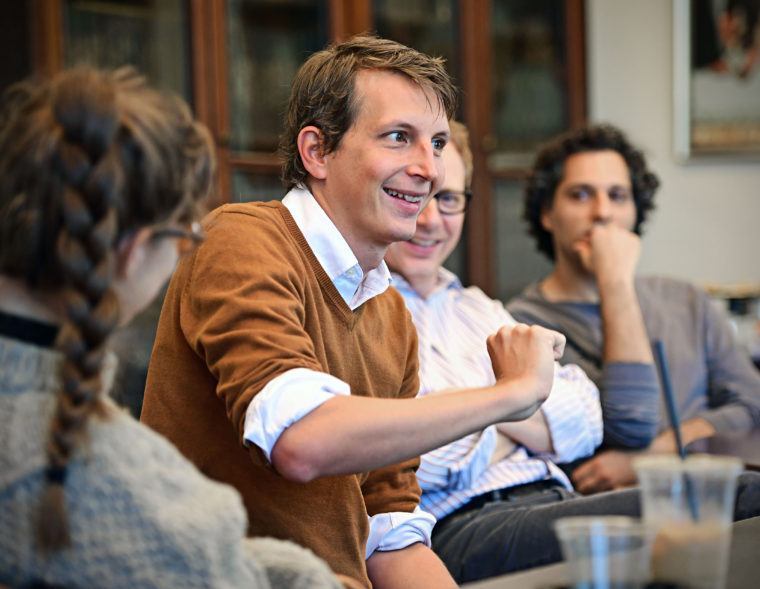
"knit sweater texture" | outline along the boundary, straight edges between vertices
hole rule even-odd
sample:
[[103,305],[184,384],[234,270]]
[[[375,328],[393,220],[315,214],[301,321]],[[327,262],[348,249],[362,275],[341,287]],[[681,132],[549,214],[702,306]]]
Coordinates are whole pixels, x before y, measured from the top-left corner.
[[[46,452],[50,421],[56,404],[60,355],[49,350],[0,336],[0,550],[0,584],[18,588],[39,581],[56,586],[126,588],[200,588],[341,587],[326,565],[306,550],[290,542],[245,539],[246,516],[238,494],[230,487],[208,480],[166,440],[139,423],[105,397],[106,417],[92,417],[88,423],[86,439],[70,460],[65,485],[65,505],[72,547],[44,555],[35,544],[35,524],[45,484]],[[110,361],[105,382],[112,376],[115,361]]]
[[330,374],[350,384],[351,394],[391,399],[415,397],[418,389],[416,333],[401,296],[391,288],[351,311],[315,257],[288,210],[279,202],[226,205],[211,213],[204,223],[207,239],[177,267],[165,299],[150,365],[141,419],[174,442],[206,475],[233,485],[241,492],[249,515],[249,534],[291,539],[307,547],[326,560],[334,570],[369,583],[364,560],[369,516],[390,512],[411,512],[418,505],[420,492],[415,476],[419,458],[372,472],[321,478],[305,484],[293,483],[277,473],[259,448],[242,444],[246,410],[254,396],[272,379],[296,367]]
[[[709,422],[719,434],[760,428],[760,372],[752,365],[748,353],[738,344],[727,318],[712,303],[705,292],[686,282],[666,277],[636,277],[635,289],[650,343],[661,341],[665,350],[679,417],[684,420],[700,417]],[[647,444],[655,434],[670,428],[663,394],[654,388],[655,395],[642,395],[642,383],[652,382],[653,366],[645,364],[627,364],[625,378],[615,378],[616,386],[609,386],[611,371],[625,363],[603,362],[603,329],[599,305],[592,303],[552,302],[546,300],[537,284],[531,284],[521,295],[510,301],[507,308],[518,321],[537,324],[565,333],[567,340],[563,362],[577,363],[600,388],[605,424],[605,442],[611,431],[628,422],[653,422],[654,428],[642,425],[643,431],[649,432],[649,438],[629,432],[627,439],[638,438]]]

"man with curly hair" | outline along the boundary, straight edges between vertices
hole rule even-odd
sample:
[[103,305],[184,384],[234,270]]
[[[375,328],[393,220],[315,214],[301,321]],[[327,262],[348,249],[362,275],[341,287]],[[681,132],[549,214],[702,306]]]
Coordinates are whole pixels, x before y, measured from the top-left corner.
[[652,345],[661,340],[666,352],[685,444],[718,433],[749,430],[760,426],[760,377],[745,351],[736,344],[731,326],[698,287],[674,279],[634,276],[639,257],[641,227],[653,205],[659,180],[648,168],[642,152],[635,148],[621,131],[609,125],[594,125],[560,136],[540,150],[526,184],[524,215],[539,250],[555,262],[549,277],[530,286],[507,306],[516,320],[556,329],[568,337],[563,361],[580,365],[601,390],[605,440],[595,456],[573,470],[572,481],[577,490],[587,493],[623,487],[637,482],[630,461],[640,452],[675,452],[675,438],[669,424],[653,360]]

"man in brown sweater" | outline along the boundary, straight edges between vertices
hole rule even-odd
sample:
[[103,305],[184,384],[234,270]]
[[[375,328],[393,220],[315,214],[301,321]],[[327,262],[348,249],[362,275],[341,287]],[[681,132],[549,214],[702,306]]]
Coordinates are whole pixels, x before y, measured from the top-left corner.
[[497,381],[493,386],[418,399],[416,332],[400,295],[389,286],[389,273],[383,258],[390,243],[412,237],[417,216],[443,182],[441,152],[449,137],[448,121],[455,108],[455,91],[440,61],[388,40],[358,37],[310,56],[294,80],[283,139],[284,178],[290,191],[282,202],[234,204],[220,207],[205,220],[206,241],[180,263],[167,293],[149,370],[142,420],[168,437],[208,475],[239,488],[249,513],[249,534],[290,538],[312,549],[338,572],[375,587],[447,587],[455,583],[429,546],[433,518],[418,508],[420,491],[414,476],[420,454],[496,422],[527,418],[542,404],[551,389],[555,361],[565,344],[561,335],[538,327],[516,326],[488,338]]

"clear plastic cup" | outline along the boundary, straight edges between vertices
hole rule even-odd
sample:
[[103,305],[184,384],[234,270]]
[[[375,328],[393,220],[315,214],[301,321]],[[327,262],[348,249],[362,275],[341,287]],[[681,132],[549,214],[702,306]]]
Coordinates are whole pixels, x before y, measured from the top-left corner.
[[652,573],[656,581],[694,588],[719,589],[724,588],[729,558],[736,480],[743,467],[738,458],[706,455],[693,455],[684,459],[670,454],[637,457],[633,464],[641,487],[643,519],[657,531],[652,554]]
[[644,587],[649,579],[652,532],[641,520],[622,516],[580,516],[561,518],[554,523],[554,528],[558,538],[563,556],[568,565],[572,587],[586,589],[631,589]]

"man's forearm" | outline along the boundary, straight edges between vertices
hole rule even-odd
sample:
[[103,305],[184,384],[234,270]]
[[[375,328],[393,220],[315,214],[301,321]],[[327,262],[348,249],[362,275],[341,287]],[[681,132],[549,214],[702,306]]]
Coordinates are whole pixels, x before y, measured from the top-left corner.
[[[685,446],[696,440],[713,436],[716,432],[712,425],[703,418],[698,417],[688,420],[681,424],[681,436],[683,445]],[[649,450],[654,453],[676,453],[678,450],[673,429],[669,429],[664,431],[656,437]]]
[[492,386],[412,399],[382,399],[357,396],[339,396],[328,400],[284,430],[275,443],[271,453],[272,462],[280,474],[297,482],[307,482],[318,477],[370,471],[415,457],[494,423],[524,419],[532,415],[548,396],[553,383],[555,362],[564,350],[564,336],[538,326],[515,325],[511,327],[506,326],[487,338],[487,345],[497,382]]
[[307,482],[315,478],[373,470],[418,456],[498,421],[524,418],[532,414],[540,404],[527,402],[526,389],[529,385],[522,380],[488,387],[402,400],[380,399],[355,396],[338,396],[326,402],[284,431],[272,449],[272,462],[281,475],[299,482]]
[[599,285],[600,293],[600,302],[603,331],[603,361],[608,362],[625,362],[649,364],[653,364],[653,356],[646,329],[633,284],[626,281],[615,281],[605,282],[601,281]]
[[448,589],[458,586],[443,563],[431,550],[421,543],[416,543],[401,550],[391,551],[375,551],[367,561],[367,571],[374,589]]
[[589,258],[590,266],[595,276],[600,299],[601,315],[603,330],[603,360],[609,362],[653,363],[652,353],[634,285],[634,278],[641,245],[638,236],[627,230],[611,224],[594,226],[591,236],[591,252]]
[[514,422],[509,422],[497,424],[497,430],[504,435],[535,453],[543,453],[547,454],[554,451],[551,432],[547,421],[542,411],[540,410],[533,415],[525,420]]

